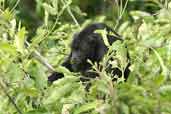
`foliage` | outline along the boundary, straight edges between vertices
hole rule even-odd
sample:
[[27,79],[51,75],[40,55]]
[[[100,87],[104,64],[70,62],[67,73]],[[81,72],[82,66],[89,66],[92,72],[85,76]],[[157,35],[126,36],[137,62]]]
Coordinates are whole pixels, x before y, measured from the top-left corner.
[[[0,74],[0,113],[3,114],[86,114],[171,114],[171,96],[171,75],[170,71],[171,67],[171,1],[167,0],[141,0],[141,7],[139,7],[140,0],[124,0],[119,3],[108,0],[104,1],[100,0],[97,4],[97,0],[88,1],[74,0],[26,0],[22,1],[18,0],[0,0]],[[72,73],[59,65],[63,62],[70,49],[70,44],[73,34],[88,24],[94,22],[104,22],[116,29],[124,37],[124,43],[116,42],[109,46],[106,38],[105,40],[105,31],[101,31],[103,39],[109,48],[109,52],[101,63],[102,68],[98,68],[95,63],[92,68],[101,76],[91,80],[92,85],[89,91],[85,91],[85,85],[80,82],[79,77],[82,76],[78,73]],[[131,65],[130,67],[131,73],[127,82],[125,82],[122,76],[117,82],[112,82],[111,74],[104,71],[108,63],[117,67],[123,71],[127,64],[125,56],[126,49],[128,50],[131,58]],[[55,82],[51,85],[47,83],[47,78],[53,69],[64,73],[65,77]],[[109,62],[110,58],[117,59],[119,62],[113,61]],[[91,8],[95,8],[92,12]]]

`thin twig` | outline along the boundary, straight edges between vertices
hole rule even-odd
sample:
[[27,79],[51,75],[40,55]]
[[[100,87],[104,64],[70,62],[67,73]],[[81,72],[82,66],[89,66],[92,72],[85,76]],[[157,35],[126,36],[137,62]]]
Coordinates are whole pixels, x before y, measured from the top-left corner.
[[[121,6],[118,5],[118,7],[121,7],[119,11],[119,15],[114,30],[118,27],[119,24],[121,19],[122,19],[122,17],[125,11],[128,3],[128,0],[126,0],[126,2],[122,10],[122,5],[123,4],[121,0],[121,3],[122,3]],[[118,9],[119,9],[119,8]]]
[[70,3],[69,2],[63,6],[61,10],[56,17],[55,23],[53,25],[51,29],[47,31],[47,32],[43,37],[40,42],[39,40],[39,44],[40,43],[45,39],[52,33],[56,26],[58,22],[59,18],[63,13]]
[[15,108],[17,110],[18,114],[23,114],[21,110],[17,105],[13,99],[9,94],[7,91],[6,86],[7,88],[7,84],[6,83],[2,81],[2,78],[0,81],[0,86],[4,93],[8,98],[9,100]]
[[21,0],[17,0],[16,4],[14,6],[11,10],[10,12],[13,12],[14,10],[18,5],[20,1]]
[[[63,1],[62,1],[64,5],[64,6],[61,11],[62,12],[58,12],[60,13],[58,14],[54,24],[51,29],[49,32],[48,30],[48,32],[44,37],[42,40],[44,40],[51,32],[52,34],[52,32],[56,26],[60,16],[61,16],[65,9],[67,9],[69,14],[70,14],[74,21],[76,25],[80,27],[79,23],[78,22],[72,13],[69,7],[69,3],[70,5],[69,1],[68,3],[66,3]],[[40,62],[48,68],[50,72],[54,72],[55,70],[48,62],[36,49],[34,52],[34,55],[39,61]],[[30,46],[28,42],[26,40],[26,44],[29,46]]]
[[117,92],[115,88],[114,87],[112,80],[106,80],[108,79],[104,78],[105,74],[102,73],[104,73],[104,69],[103,68],[101,72],[98,68],[99,67],[95,65],[94,69],[99,75],[100,79],[107,81],[109,90],[109,93],[112,100],[112,106],[115,107],[116,107],[116,108],[112,108],[113,113],[118,114],[119,114],[117,108],[117,102],[116,103],[117,99],[117,95],[116,92]]
[[[39,62],[46,66],[50,72],[54,72],[55,70],[48,62],[46,58],[44,58],[36,49],[34,52],[33,50],[33,55],[38,61],[39,59]],[[31,45],[26,41],[25,41],[28,47]]]
[[[69,14],[70,15],[77,26],[80,27],[80,26],[77,20],[73,14],[68,4],[67,9],[67,10]],[[66,0],[61,0],[64,6],[66,4],[65,1]]]
[[166,80],[169,80],[169,71],[167,67],[164,63],[164,61],[160,55],[154,48],[150,47],[151,50],[153,51],[157,58],[163,71],[163,73],[165,76]]

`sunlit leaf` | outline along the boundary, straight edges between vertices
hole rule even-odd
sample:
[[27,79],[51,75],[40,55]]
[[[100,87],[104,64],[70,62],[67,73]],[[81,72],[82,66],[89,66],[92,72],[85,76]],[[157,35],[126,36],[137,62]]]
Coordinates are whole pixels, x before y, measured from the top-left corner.
[[16,55],[17,52],[15,47],[14,46],[9,44],[10,43],[4,42],[0,42],[0,50],[5,51],[7,53],[11,54],[12,55]]
[[165,85],[161,87],[160,86],[159,91],[163,99],[171,101],[171,85]]
[[146,22],[150,22],[154,20],[154,17],[148,13],[147,12],[139,11],[131,11],[130,13],[135,20],[137,20],[141,18],[145,20]]
[[108,34],[106,30],[96,30],[95,33],[97,33],[101,34],[104,42],[106,46],[110,46],[107,36],[107,34]]
[[25,50],[24,45],[27,32],[25,28],[23,26],[17,33],[15,37],[15,44],[17,48],[18,51],[22,53],[24,53],[24,48]]
[[99,106],[97,105],[100,105],[100,102],[98,101],[93,101],[95,102],[91,102],[81,106],[81,107],[75,109],[75,110],[74,114],[80,114],[84,112],[87,112],[93,109],[95,109]]

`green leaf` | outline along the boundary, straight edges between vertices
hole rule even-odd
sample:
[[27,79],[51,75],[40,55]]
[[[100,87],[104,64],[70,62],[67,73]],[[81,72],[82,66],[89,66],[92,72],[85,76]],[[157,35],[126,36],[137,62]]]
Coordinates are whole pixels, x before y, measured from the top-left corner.
[[11,27],[9,33],[11,37],[14,37],[16,29],[16,19],[14,19],[10,21]]
[[88,112],[89,111],[97,108],[101,103],[99,101],[95,101],[93,102],[87,103],[83,105],[78,108],[75,109],[74,114],[80,114],[84,112]]
[[167,101],[167,100],[171,101],[171,85],[165,85],[159,88],[160,95],[161,95],[163,99]]
[[50,5],[46,3],[43,3],[43,6],[48,13],[52,15],[55,15],[59,12],[55,9],[57,8],[54,8]]
[[3,52],[9,53],[9,54],[14,56],[15,55],[17,54],[16,48],[12,45],[6,42],[0,42],[0,50],[5,51]]
[[165,76],[161,75],[157,76],[154,77],[154,82],[159,86],[163,84],[165,81]]
[[122,24],[121,25],[119,28],[118,32],[121,33],[123,33],[129,26],[130,22],[128,21],[127,21]]
[[37,109],[29,111],[28,111],[25,113],[23,114],[52,114],[46,111],[48,110],[43,109],[39,108],[41,109]]
[[150,22],[154,21],[154,17],[150,14],[146,12],[140,11],[131,11],[130,13],[135,20],[141,19],[141,18],[145,20],[146,22]]
[[6,21],[9,21],[13,19],[13,13],[9,11],[8,7],[0,16],[0,17]]
[[32,60],[28,61],[28,62],[25,67],[26,67],[26,70],[31,76],[34,80],[37,87],[41,89],[42,89],[47,86],[47,78],[45,72],[45,67],[37,61],[35,60]]
[[39,95],[39,91],[35,88],[31,87],[33,88],[25,88],[21,89],[20,93],[21,92],[22,92],[27,96],[33,97],[37,97]]
[[15,44],[17,48],[17,50],[23,54],[24,52],[24,44],[27,32],[25,28],[26,27],[22,27],[17,33],[15,37]]
[[62,86],[68,83],[69,81],[69,83],[73,83],[79,80],[79,77],[73,76],[67,76],[63,78],[58,80],[53,83],[54,86]]
[[70,83],[66,83],[65,85],[58,87],[56,87],[52,92],[51,90],[50,95],[47,95],[49,96],[45,99],[44,100],[44,104],[47,104],[45,105],[50,104],[56,102],[61,99],[65,97],[67,95],[72,94],[70,93],[74,90],[72,89],[78,86],[77,84]]
[[9,76],[10,81],[12,82],[16,82],[21,80],[22,78],[23,80],[24,73],[21,69],[19,64],[12,63],[8,66],[8,70],[6,74],[8,76]]
[[109,93],[109,89],[105,89],[108,88],[108,82],[105,80],[96,80],[94,84],[93,82],[91,89],[90,87],[90,94],[96,97],[98,97],[96,96],[100,93],[99,92],[105,93],[103,94],[109,95],[110,91]]
[[84,12],[82,12],[79,6],[72,6],[71,8],[73,9],[71,10],[78,14],[82,16],[86,16],[87,14]]

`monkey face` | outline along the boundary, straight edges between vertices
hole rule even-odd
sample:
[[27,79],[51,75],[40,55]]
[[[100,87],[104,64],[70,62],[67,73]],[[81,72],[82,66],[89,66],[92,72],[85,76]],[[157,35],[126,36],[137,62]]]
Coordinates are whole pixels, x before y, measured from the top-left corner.
[[96,55],[96,44],[92,39],[92,35],[85,36],[84,38],[81,38],[77,36],[79,35],[75,36],[71,45],[71,54],[70,61],[72,65],[73,69],[76,69],[73,71],[79,71],[81,69],[85,69],[85,67],[90,66],[88,62],[87,61],[87,60],[94,61],[94,59]]

